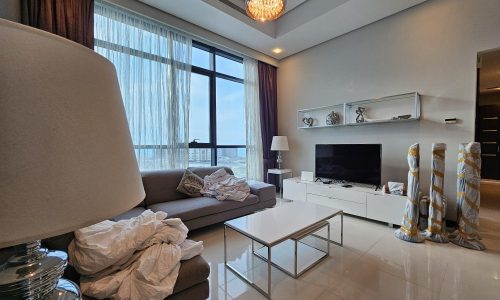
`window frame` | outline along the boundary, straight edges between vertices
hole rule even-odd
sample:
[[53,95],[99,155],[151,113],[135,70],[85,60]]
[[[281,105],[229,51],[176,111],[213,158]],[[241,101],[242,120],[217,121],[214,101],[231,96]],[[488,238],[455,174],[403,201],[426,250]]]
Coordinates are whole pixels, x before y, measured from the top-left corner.
[[217,150],[225,148],[246,148],[246,145],[217,145],[217,118],[216,79],[222,79],[244,84],[244,79],[218,72],[217,73],[216,58],[217,55],[243,64],[243,58],[237,56],[209,45],[193,40],[192,42],[192,46],[210,53],[210,60],[209,65],[213,69],[207,69],[192,65],[190,72],[209,77],[209,100],[210,114],[209,143],[201,143],[193,141],[189,141],[189,149],[210,148],[211,150],[211,166],[217,166]]

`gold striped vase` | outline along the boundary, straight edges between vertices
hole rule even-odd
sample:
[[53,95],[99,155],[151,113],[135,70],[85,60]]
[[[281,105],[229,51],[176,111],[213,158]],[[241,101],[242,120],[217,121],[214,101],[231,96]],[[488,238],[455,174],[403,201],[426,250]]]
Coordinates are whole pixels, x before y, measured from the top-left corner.
[[443,193],[445,165],[445,158],[446,144],[442,143],[434,143],[432,146],[432,168],[430,192],[430,201],[429,210],[428,227],[425,234],[427,239],[439,243],[448,243],[448,238],[444,221],[446,205]]
[[472,142],[466,145],[462,143],[459,148],[459,155],[457,171],[457,193],[458,217],[457,215],[458,228],[450,237],[451,242],[460,246],[477,250],[485,250],[484,244],[480,241],[480,237],[478,232],[479,228],[480,187],[481,161],[481,152],[480,143]]
[[403,215],[401,227],[395,231],[395,236],[400,239],[411,242],[418,243],[424,242],[424,238],[421,234],[418,227],[419,211],[419,159],[420,161],[419,152],[419,144],[415,144],[410,146],[407,157],[409,166],[408,179],[408,187],[407,198],[404,215]]

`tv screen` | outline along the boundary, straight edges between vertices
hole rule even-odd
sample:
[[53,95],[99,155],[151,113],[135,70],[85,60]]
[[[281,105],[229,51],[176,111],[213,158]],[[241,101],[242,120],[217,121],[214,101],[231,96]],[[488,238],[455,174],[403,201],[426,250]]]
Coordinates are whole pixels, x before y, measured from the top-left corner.
[[316,148],[315,169],[316,177],[360,183],[370,184],[379,186],[381,183],[381,144],[317,144]]

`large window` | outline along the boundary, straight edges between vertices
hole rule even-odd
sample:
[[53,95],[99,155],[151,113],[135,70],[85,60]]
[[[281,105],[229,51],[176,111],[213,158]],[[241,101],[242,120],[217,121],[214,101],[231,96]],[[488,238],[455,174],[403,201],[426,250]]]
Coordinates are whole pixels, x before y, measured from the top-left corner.
[[[95,51],[110,60],[116,68],[135,152],[141,170],[184,168],[188,166],[188,105],[190,97],[190,90],[192,45],[191,38],[165,25],[103,1],[96,1],[94,19]],[[209,127],[210,115],[205,111],[209,106],[209,81],[201,76],[191,78],[197,85],[205,88],[195,89],[194,106],[199,109],[191,111],[201,128]],[[196,132],[200,141],[209,141],[209,132]]]
[[238,177],[246,177],[246,134],[245,125],[244,75],[243,59],[210,46],[193,41],[192,59],[191,90],[189,133],[189,166],[230,166]]

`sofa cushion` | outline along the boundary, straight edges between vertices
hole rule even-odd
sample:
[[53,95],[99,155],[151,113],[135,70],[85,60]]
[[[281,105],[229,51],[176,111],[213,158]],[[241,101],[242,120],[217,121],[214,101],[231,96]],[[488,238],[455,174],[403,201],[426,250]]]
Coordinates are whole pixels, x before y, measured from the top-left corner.
[[173,292],[174,293],[184,290],[199,283],[204,282],[209,277],[210,273],[210,267],[209,265],[202,256],[198,255],[188,260],[182,261],[176,283],[175,284]]
[[179,218],[185,221],[234,209],[255,204],[259,202],[259,198],[254,195],[250,195],[242,202],[228,200],[224,201],[220,201],[214,198],[204,197],[191,198],[160,203],[155,204],[148,207],[150,209],[154,212],[161,211],[167,212],[169,218]]
[[114,221],[127,220],[131,218],[136,217],[142,214],[146,209],[142,207],[135,207],[130,210],[123,213],[119,215],[112,218],[111,220]]
[[274,199],[276,199],[276,186],[266,183],[257,181],[249,180],[248,183],[250,187],[250,193],[258,196],[260,201],[262,202]]
[[186,198],[186,195],[179,192],[176,189],[184,173],[184,169],[176,169],[174,170],[148,171],[142,173],[142,179],[146,195],[145,199],[146,207],[153,204],[182,199]]
[[204,180],[200,177],[188,169],[186,169],[180,183],[179,184],[176,190],[190,197],[201,197],[201,193],[200,192],[203,187],[204,183]]
[[189,167],[188,169],[203,179],[204,179],[204,177],[209,175],[220,169],[225,169],[228,174],[233,175],[234,175],[233,171],[230,168],[222,166],[215,166],[213,167]]

